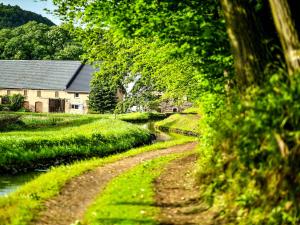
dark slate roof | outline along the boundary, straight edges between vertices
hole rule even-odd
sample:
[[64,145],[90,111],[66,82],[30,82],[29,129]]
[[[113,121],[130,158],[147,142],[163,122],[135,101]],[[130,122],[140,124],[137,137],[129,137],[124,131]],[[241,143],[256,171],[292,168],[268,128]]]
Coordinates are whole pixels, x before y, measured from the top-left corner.
[[83,65],[76,75],[72,79],[67,87],[67,91],[70,92],[90,92],[90,82],[92,78],[92,74],[97,70],[90,65]]
[[[0,88],[23,89],[33,89],[56,90],[65,90],[69,87],[72,87],[72,91],[89,92],[89,84],[91,77],[91,73],[93,68],[90,66],[82,66],[81,61],[69,61],[43,60],[0,60]],[[84,77],[85,74],[88,77]]]

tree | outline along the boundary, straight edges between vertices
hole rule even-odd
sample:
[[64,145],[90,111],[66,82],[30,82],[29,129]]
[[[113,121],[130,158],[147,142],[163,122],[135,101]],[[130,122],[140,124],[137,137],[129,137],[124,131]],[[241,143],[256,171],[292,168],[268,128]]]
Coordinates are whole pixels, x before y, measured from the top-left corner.
[[[84,37],[96,52],[91,57],[97,56],[97,39],[106,38],[93,32],[98,29],[109,30],[116,36],[128,39],[130,44],[115,46],[115,42],[107,42],[108,49],[118,49],[123,51],[107,51],[112,57],[104,57],[107,63],[114,62],[112,67],[106,65],[103,69],[128,73],[132,71],[138,72],[144,77],[157,78],[156,82],[173,93],[184,90],[188,87],[193,90],[194,101],[200,102],[202,116],[201,120],[200,167],[201,181],[206,185],[203,189],[204,195],[213,204],[214,197],[221,199],[222,217],[228,219],[228,224],[300,224],[299,200],[299,126],[300,122],[299,107],[299,93],[300,81],[299,76],[287,76],[281,60],[284,51],[290,74],[298,70],[297,57],[292,58],[288,51],[298,54],[299,17],[295,8],[290,6],[298,1],[270,1],[273,9],[271,13],[268,1],[239,0],[167,1],[145,0],[100,0],[96,1],[80,0],[53,0],[59,7],[59,12],[71,22],[84,24],[84,28],[91,30],[91,34]],[[155,39],[156,48],[148,44],[136,45],[131,43],[138,37],[138,42],[143,38],[147,41]],[[228,44],[231,44],[234,62],[233,68]],[[123,56],[130,64],[118,59],[118,55]],[[277,38],[273,20],[275,21],[280,40]],[[168,55],[161,54],[167,48]],[[224,33],[227,26],[228,36]],[[280,48],[280,41],[284,47]]]
[[91,91],[89,97],[89,107],[91,111],[93,111],[101,113],[106,113],[113,112],[117,104],[117,98],[116,94],[117,92],[117,88],[110,84],[110,81],[105,77],[97,77],[98,79],[94,78],[91,84]]
[[17,28],[7,29],[0,29],[0,59],[17,59],[30,60],[53,59],[78,60],[81,54],[83,54],[82,47],[79,43],[75,41],[73,36],[66,29],[63,25],[61,26],[49,26],[35,22],[30,22]]
[[240,89],[244,89],[252,84],[262,82],[264,79],[263,75],[267,64],[270,60],[268,57],[269,53],[263,42],[262,28],[260,19],[255,14],[254,6],[247,1],[241,0],[221,0],[221,2],[227,26],[227,31],[231,45],[234,59],[235,72],[236,76],[236,80]]
[[0,29],[5,28],[12,28],[20,26],[25,24],[31,21],[35,21],[39,23],[42,23],[49,26],[54,26],[55,24],[47,18],[35,13],[28,11],[26,11],[22,9],[18,6],[5,5],[2,3],[0,3]]
[[300,43],[294,20],[293,19],[289,3],[287,0],[269,0],[270,5],[272,10],[273,17],[275,24],[280,40],[284,53],[285,59],[287,66],[289,74],[293,74],[299,71],[300,67]]
[[[232,76],[224,77],[224,70],[231,72],[232,58],[230,54],[224,23],[220,14],[220,7],[217,0],[211,1],[151,1],[151,4],[147,1],[113,1],[109,2],[104,0],[93,2],[83,0],[67,1],[57,0],[53,2],[59,6],[58,14],[75,25],[82,22],[85,32],[75,35],[84,39],[84,46],[90,47],[86,56],[90,59],[104,60],[99,54],[101,47],[116,46],[100,40],[104,38],[101,30],[109,30],[112,37],[127,39],[129,47],[134,42],[136,47],[130,48],[137,57],[132,57],[132,52],[125,58],[123,52],[106,49],[106,53],[113,57],[123,55],[122,59],[128,61],[119,66],[113,66],[111,58],[107,64],[103,62],[102,68],[108,64],[115,70],[124,70],[123,76],[127,76],[129,63],[136,62],[129,68],[146,76],[150,74],[152,78],[160,80],[160,87],[176,90],[168,93],[178,94],[187,94],[187,89],[196,99],[211,91],[224,95],[224,82]],[[120,49],[122,41],[119,41],[116,49]],[[128,45],[123,48],[128,50]]]

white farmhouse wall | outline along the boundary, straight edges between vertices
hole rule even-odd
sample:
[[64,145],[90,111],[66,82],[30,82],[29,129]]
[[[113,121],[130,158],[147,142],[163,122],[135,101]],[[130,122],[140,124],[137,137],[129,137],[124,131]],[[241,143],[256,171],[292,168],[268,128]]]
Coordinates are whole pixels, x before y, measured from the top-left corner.
[[[75,97],[75,93],[66,92],[66,91],[44,90],[27,90],[27,96],[25,96],[25,101],[29,101],[29,107],[30,111],[35,111],[35,106],[36,102],[42,102],[43,105],[42,112],[49,112],[49,99],[55,99],[59,98],[61,99],[65,99],[65,112],[68,113],[87,113],[88,111],[88,98],[89,94],[87,93],[77,93],[80,95],[77,97]],[[24,95],[24,89],[4,89],[0,89],[0,96],[2,96],[7,95],[7,91],[9,90],[11,95],[15,94],[19,94]],[[80,105],[79,109],[72,109],[72,105],[75,105],[73,104]],[[38,97],[38,91],[42,92],[41,93],[41,97]],[[56,92],[58,92],[58,97],[56,97]]]

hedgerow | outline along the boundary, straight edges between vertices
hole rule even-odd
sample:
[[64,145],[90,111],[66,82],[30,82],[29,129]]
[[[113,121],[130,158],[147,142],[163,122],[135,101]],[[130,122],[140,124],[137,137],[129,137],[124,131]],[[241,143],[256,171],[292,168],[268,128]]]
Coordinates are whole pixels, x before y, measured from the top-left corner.
[[242,99],[233,100],[231,109],[221,106],[219,110],[222,120],[217,116],[218,112],[213,113],[216,117],[207,118],[205,123],[211,125],[206,127],[202,141],[200,164],[200,179],[203,184],[203,193],[211,203],[220,206],[222,213],[220,217],[228,223],[243,224],[299,224],[299,214],[300,168],[298,160],[300,145],[300,80],[299,76],[289,77],[279,71],[270,77],[268,81],[264,83],[264,89],[258,86],[249,88]]

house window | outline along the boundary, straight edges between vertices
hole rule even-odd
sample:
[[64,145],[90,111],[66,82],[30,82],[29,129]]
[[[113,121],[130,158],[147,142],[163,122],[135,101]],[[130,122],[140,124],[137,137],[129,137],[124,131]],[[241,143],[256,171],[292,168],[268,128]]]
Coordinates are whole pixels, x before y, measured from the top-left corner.
[[41,91],[37,91],[37,97],[41,97]]
[[11,91],[9,90],[7,90],[7,95],[10,95],[11,93]]
[[24,96],[27,97],[28,95],[28,91],[26,90],[24,90]]
[[59,92],[57,91],[55,91],[55,97],[58,98],[59,98]]
[[72,109],[79,109],[79,105],[77,104],[72,104],[71,108],[72,106]]
[[79,98],[79,93],[74,93],[74,98]]

